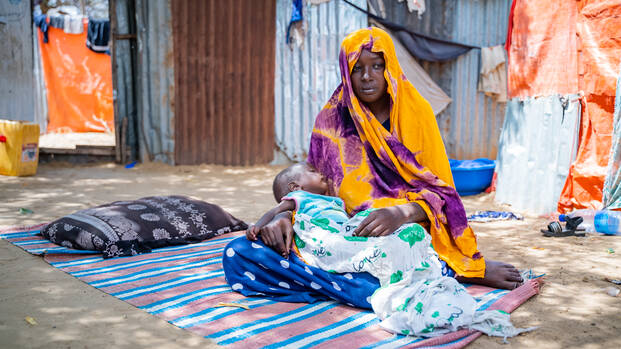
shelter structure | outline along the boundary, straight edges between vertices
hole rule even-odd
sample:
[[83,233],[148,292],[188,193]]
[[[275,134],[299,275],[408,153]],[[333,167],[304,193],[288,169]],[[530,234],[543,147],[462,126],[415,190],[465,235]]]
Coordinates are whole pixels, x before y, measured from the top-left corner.
[[[214,163],[228,165],[245,165],[305,159],[314,118],[339,82],[337,58],[341,40],[347,33],[367,25],[383,26],[393,35],[405,74],[432,104],[450,157],[455,159],[498,158],[496,200],[538,213],[601,207],[604,182],[612,154],[616,154],[612,125],[620,49],[618,37],[621,0],[540,1],[512,0],[457,1],[439,0],[414,8],[401,1],[375,0],[270,0],[262,2],[239,0],[222,2],[214,0],[109,0],[112,92],[110,97],[114,116],[113,125],[101,124],[116,131],[116,159],[123,163],[135,160],[185,164]],[[56,108],[42,92],[46,55],[32,39],[32,15],[24,3],[3,0],[1,29],[23,44],[9,47],[15,60],[3,60],[3,77],[10,77],[14,69],[25,73],[11,78],[14,88],[0,84],[1,101],[11,101],[18,89],[33,89],[34,94],[19,94],[20,102],[1,104],[11,119],[45,122],[41,115]],[[506,46],[508,59],[505,72],[505,57],[498,45]]]
[[34,74],[32,14],[28,1],[20,1],[0,0],[0,50],[0,119],[18,120],[34,122],[36,116],[41,114],[36,112],[36,98],[32,91],[37,91],[34,87]]
[[121,130],[120,144],[135,151],[132,155],[144,161],[158,161],[174,164],[214,163],[228,165],[250,165],[270,162],[273,156],[274,142],[274,57],[276,2],[272,0],[262,2],[237,0],[224,2],[213,0],[176,1],[110,0],[113,36],[113,78],[117,98],[115,102],[115,121],[117,130]]
[[[302,160],[307,152],[308,138],[316,115],[338,84],[337,56],[341,40],[347,33],[369,24],[367,15],[341,0],[298,2],[304,5],[295,15],[296,29],[302,29],[287,44],[287,33],[294,16],[293,1],[279,0],[256,9],[242,1],[231,3],[231,9],[206,2],[183,2],[179,4],[167,1],[113,0],[114,59],[116,127],[126,131],[122,137],[128,148],[140,148],[139,158],[181,164],[209,162],[236,165],[270,162],[276,153],[276,161]],[[499,133],[506,104],[477,90],[480,50],[475,49],[448,62],[429,62],[403,59],[406,74],[418,74],[423,82],[438,98],[438,119],[451,157],[460,158],[488,157],[495,158]],[[409,12],[405,2],[387,2],[383,5],[385,18],[427,35],[480,47],[503,44],[509,7],[507,1],[491,0],[483,2],[463,2],[441,1],[428,7],[421,17]],[[248,74],[247,58],[238,62],[232,55],[248,57],[258,51],[262,59],[275,59],[262,65],[261,75]],[[378,1],[351,0],[350,3],[364,10],[375,11]],[[215,47],[216,42],[228,42],[229,30],[236,32],[233,46]],[[263,25],[272,17],[274,28],[262,27],[252,22],[261,12]],[[261,42],[261,48],[252,49],[255,42]],[[473,16],[481,20],[468,21]],[[238,22],[226,22],[236,17]],[[197,40],[199,36],[209,40]]]
[[[621,0],[589,1],[534,1],[514,0],[506,46],[509,54],[508,77],[509,103],[512,107],[507,110],[499,157],[497,200],[539,213],[556,211],[565,212],[581,208],[598,209],[602,207],[602,195],[613,135],[612,125],[618,65],[621,59],[621,43],[618,38],[621,27]],[[540,204],[533,204],[534,197]]]
[[369,0],[370,7],[377,15],[418,35],[467,46],[473,48],[452,59],[437,61],[431,61],[418,58],[417,62],[421,65],[434,82],[453,100],[443,111],[436,115],[449,157],[457,159],[473,159],[483,157],[495,159],[497,155],[499,135],[504,119],[506,104],[503,100],[480,91],[478,86],[481,68],[481,49],[504,44],[507,28],[507,20],[511,4],[509,0],[462,1],[444,0],[426,1],[425,11],[421,14],[409,11],[406,3],[390,0]]

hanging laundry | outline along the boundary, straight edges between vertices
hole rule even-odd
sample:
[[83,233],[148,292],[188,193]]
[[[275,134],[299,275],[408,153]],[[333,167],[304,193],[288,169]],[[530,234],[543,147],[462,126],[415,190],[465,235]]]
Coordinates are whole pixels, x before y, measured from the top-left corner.
[[507,80],[505,52],[503,45],[497,45],[497,46],[481,48],[481,58],[480,75],[478,85],[478,90],[485,93],[488,96],[496,98],[498,102],[507,102]]
[[[286,43],[290,45],[295,42],[299,48],[303,45],[305,33],[304,32],[303,9],[303,0],[292,0],[292,13],[287,30]],[[291,37],[294,36],[294,38]]]
[[56,15],[54,16],[49,16],[49,26],[60,29],[64,29],[64,16],[60,15]]
[[88,25],[86,46],[93,51],[99,53],[105,53],[109,51],[110,29],[110,21],[108,20],[89,18]]
[[83,21],[83,17],[80,15],[66,15],[64,18],[64,32],[70,34],[80,34],[83,32],[84,26]]
[[87,14],[86,14],[89,19],[108,20],[110,19],[109,12],[108,1],[96,0],[98,1],[90,1],[89,5],[86,9]]
[[397,0],[400,2],[406,2],[408,9],[409,12],[417,11],[418,13],[418,17],[421,18],[426,9],[425,2],[424,0]]
[[428,37],[418,34],[413,34],[404,30],[398,30],[396,34],[400,41],[408,50],[411,54],[420,59],[433,62],[438,62],[451,60],[461,55],[466,53],[474,47],[470,46]]
[[[73,5],[62,5],[57,7],[49,8],[46,14],[51,17],[56,16],[72,15],[76,15],[81,14],[80,9],[77,7]],[[49,6],[49,1],[48,4]]]
[[47,44],[49,40],[48,35],[48,29],[47,16],[43,14],[38,14],[40,15],[34,15],[34,23],[40,30],[43,35],[43,42]]

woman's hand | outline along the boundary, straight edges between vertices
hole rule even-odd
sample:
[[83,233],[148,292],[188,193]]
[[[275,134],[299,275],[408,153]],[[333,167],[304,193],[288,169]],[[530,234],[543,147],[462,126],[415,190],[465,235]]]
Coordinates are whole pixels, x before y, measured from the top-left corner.
[[373,237],[389,235],[398,229],[403,224],[422,221],[427,218],[424,211],[417,203],[410,203],[402,205],[388,207],[372,211],[360,224],[354,231],[354,236]]
[[285,258],[289,258],[289,252],[291,248],[293,239],[293,228],[291,220],[291,211],[287,211],[277,214],[271,221],[261,228],[260,234],[264,243],[271,248],[280,254]]
[[[269,223],[274,220],[277,215],[284,212],[294,210],[295,208],[295,202],[291,200],[283,200],[275,207],[271,209],[262,216],[254,225],[250,225],[246,231],[246,235],[247,239],[251,241],[255,241],[263,228]],[[290,213],[289,218],[290,220]]]

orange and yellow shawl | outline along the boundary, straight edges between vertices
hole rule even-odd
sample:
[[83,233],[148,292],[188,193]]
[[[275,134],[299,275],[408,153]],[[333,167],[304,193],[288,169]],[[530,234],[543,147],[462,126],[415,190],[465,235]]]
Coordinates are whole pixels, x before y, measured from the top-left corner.
[[[477,248],[475,235],[468,225],[463,205],[454,187],[450,166],[435,117],[429,104],[405,77],[396,57],[392,40],[386,32],[377,28],[368,28],[353,32],[344,39],[339,58],[342,82],[317,117],[311,138],[308,161],[327,178],[332,180],[337,193],[344,201],[348,212],[352,214],[368,208],[380,208],[415,202],[424,209],[431,223],[430,228],[434,248],[443,260],[460,275],[467,277],[484,277],[485,263]],[[357,99],[352,88],[350,74],[363,49],[382,53],[386,64],[384,73],[391,99],[390,132],[385,129],[366,106]]]

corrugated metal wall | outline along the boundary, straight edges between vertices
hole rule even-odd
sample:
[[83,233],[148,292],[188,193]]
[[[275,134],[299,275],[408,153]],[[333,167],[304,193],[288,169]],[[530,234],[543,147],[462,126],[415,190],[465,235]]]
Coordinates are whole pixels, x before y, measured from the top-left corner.
[[[447,109],[436,117],[446,146],[449,157],[459,159],[472,159],[480,157],[497,158],[498,141],[505,114],[505,103],[499,103],[477,90],[480,56],[480,50],[474,49],[454,60],[442,63],[419,61],[434,80],[453,100]],[[383,0],[386,11],[386,18],[391,21],[403,25],[412,30],[432,36],[482,47],[503,44],[505,40],[511,0],[438,0],[428,1],[426,11],[419,20],[417,13],[409,13],[405,3],[389,0]],[[370,0],[374,5],[378,0]]]
[[[341,40],[349,33],[357,29],[367,27],[367,15],[338,0],[334,0],[318,5],[311,5],[309,1],[304,9],[304,17],[307,24],[303,47],[294,46],[290,48],[286,43],[286,33],[292,10],[290,0],[276,0],[276,68],[275,91],[276,142],[281,151],[285,153],[290,160],[299,161],[305,159],[310,141],[310,136],[316,115],[325,104],[340,82],[338,59]],[[352,2],[366,9],[366,0],[353,0]]]
[[35,121],[35,101],[33,93],[34,84],[33,65],[32,14],[29,1],[25,0],[20,1],[0,0],[0,119]]
[[111,30],[113,34],[112,57],[113,84],[114,90],[114,105],[117,161],[123,163],[137,159],[139,146],[138,138],[138,121],[136,99],[136,76],[137,69],[135,60],[136,48],[136,27],[135,0],[110,0],[111,16]]
[[569,171],[569,167],[575,158],[578,144],[578,130],[580,125],[581,105],[577,95],[564,96],[553,96],[520,100],[516,98],[509,101],[507,105],[507,114],[500,139],[499,153],[496,170],[498,174],[495,201],[510,204],[515,210],[524,210],[536,214],[556,212],[559,198]]
[[39,29],[38,29],[33,22],[32,26],[33,68],[33,89],[32,96],[34,100],[34,122],[39,124],[41,133],[46,132],[48,121],[48,116],[47,93],[44,75],[38,36]]
[[266,163],[272,160],[274,149],[274,42],[276,13],[274,0],[259,1],[249,0],[220,1],[216,0],[174,1],[172,5],[176,93],[175,102],[175,158],[177,164],[214,163],[228,165],[246,165]]
[[140,159],[175,164],[174,152],[175,146],[174,129],[175,107],[174,109],[175,94],[172,23],[170,0],[135,0],[138,51],[137,56],[137,109],[140,146]]

